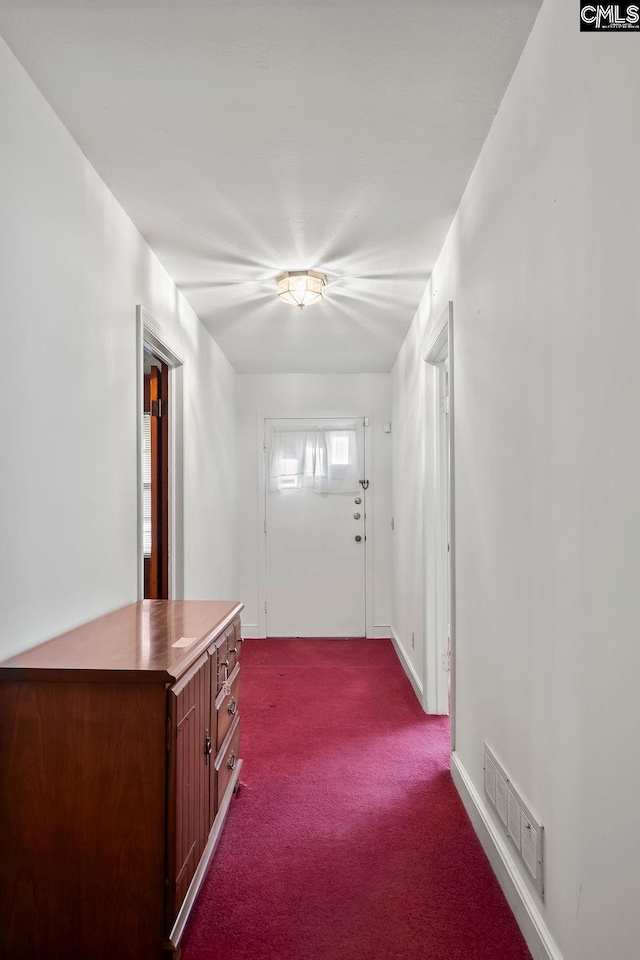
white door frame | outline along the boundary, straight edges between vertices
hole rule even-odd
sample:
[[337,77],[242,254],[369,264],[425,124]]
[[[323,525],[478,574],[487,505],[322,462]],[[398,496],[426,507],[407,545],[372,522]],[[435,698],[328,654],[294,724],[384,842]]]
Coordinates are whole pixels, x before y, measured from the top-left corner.
[[[428,435],[431,439],[431,450],[427,449],[427,475],[425,513],[426,588],[425,593],[425,642],[424,708],[428,713],[448,714],[449,681],[451,688],[451,716],[452,750],[455,742],[455,570],[454,393],[453,305],[450,300],[427,339],[421,351],[425,364]],[[444,409],[442,399],[446,380],[445,361],[448,357],[448,413]],[[447,672],[446,623],[449,622],[450,652],[450,680]]]
[[137,361],[137,396],[136,401],[137,423],[137,492],[138,514],[138,598],[142,600],[144,593],[143,521],[142,486],[144,362],[144,347],[148,347],[156,356],[168,366],[169,446],[168,470],[169,518],[168,542],[169,560],[169,599],[180,599],[184,598],[184,502],[183,479],[184,449],[183,418],[183,361],[169,337],[141,305],[137,305],[136,311]]
[[[371,411],[354,413],[348,411],[332,409],[297,413],[293,416],[285,411],[267,412],[257,411],[256,426],[258,453],[258,501],[259,505],[258,524],[258,618],[256,637],[267,637],[267,620],[265,606],[268,600],[266,593],[266,506],[267,484],[266,445],[266,420],[312,420],[317,419],[356,420],[361,419],[366,421],[364,432],[364,460],[365,478],[370,480],[370,485],[366,493],[365,545],[365,636],[375,638],[373,598],[374,594],[373,571],[374,548],[373,531],[373,515],[375,495],[375,485],[372,481],[372,427],[373,419]],[[247,625],[249,629],[247,635],[254,636],[253,625]]]

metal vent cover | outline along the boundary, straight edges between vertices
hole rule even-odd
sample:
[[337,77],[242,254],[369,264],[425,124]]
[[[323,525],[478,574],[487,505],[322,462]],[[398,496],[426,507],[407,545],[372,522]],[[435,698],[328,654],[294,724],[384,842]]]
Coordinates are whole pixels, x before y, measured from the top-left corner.
[[539,827],[531,822],[529,818],[523,815],[521,846],[521,851],[522,857],[533,878],[537,880],[538,872],[538,859],[537,854],[539,839]]
[[518,802],[512,790],[508,790],[508,810],[507,831],[509,836],[513,841],[517,847],[521,847],[521,835],[522,807]]
[[491,756],[486,754],[485,757],[485,765],[484,769],[485,773],[485,791],[495,807],[496,799],[496,767]]
[[507,826],[508,789],[508,780],[499,769],[496,769],[496,796],[495,807],[503,823]]
[[487,743],[484,743],[484,782],[485,792],[490,804],[498,815],[500,821],[506,829],[506,833],[534,883],[541,898],[544,902],[543,863],[543,827],[522,798],[512,781]]

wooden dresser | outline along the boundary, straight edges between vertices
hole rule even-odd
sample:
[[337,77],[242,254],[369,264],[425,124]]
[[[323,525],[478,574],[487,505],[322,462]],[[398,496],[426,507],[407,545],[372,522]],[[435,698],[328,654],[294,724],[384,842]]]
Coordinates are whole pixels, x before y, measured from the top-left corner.
[[0,664],[0,956],[5,960],[156,960],[179,957],[182,931],[217,842],[240,772],[240,602],[158,600],[133,603]]

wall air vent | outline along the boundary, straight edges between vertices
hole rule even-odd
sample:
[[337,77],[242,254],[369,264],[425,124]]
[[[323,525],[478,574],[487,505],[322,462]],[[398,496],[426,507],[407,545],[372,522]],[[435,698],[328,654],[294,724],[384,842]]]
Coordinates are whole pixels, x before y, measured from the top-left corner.
[[544,900],[543,865],[543,827],[523,799],[489,746],[485,742],[484,763],[484,781],[485,793],[491,806],[496,812],[511,842],[517,851],[542,900]]

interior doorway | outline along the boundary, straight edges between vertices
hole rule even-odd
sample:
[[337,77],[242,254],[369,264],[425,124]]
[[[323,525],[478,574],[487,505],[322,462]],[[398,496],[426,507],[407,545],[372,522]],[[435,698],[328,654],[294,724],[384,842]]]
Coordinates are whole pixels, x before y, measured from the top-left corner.
[[370,521],[367,515],[367,480],[365,474],[365,418],[343,419],[297,419],[265,419],[264,447],[266,455],[265,485],[266,635],[282,637],[366,637],[366,532]]
[[438,409],[438,426],[439,442],[436,448],[437,461],[436,468],[439,478],[439,494],[437,506],[439,528],[438,533],[439,544],[437,564],[438,568],[437,618],[438,645],[440,660],[438,700],[442,712],[450,713],[451,706],[451,508],[450,467],[451,458],[450,439],[450,422],[449,359],[447,342],[445,354],[437,365]]
[[138,598],[143,599],[179,599],[184,596],[183,423],[183,361],[175,346],[162,329],[139,304],[137,308],[137,372],[138,504]]
[[168,366],[145,345],[143,351],[143,416],[142,483],[143,527],[144,599],[169,599],[169,585],[169,415]]
[[452,745],[455,725],[455,580],[454,459],[453,427],[454,421],[453,388],[454,359],[453,354],[453,305],[449,302],[424,345],[422,353],[428,378],[427,399],[431,414],[427,411],[428,436],[427,441],[433,466],[431,482],[426,491],[426,515],[425,549],[427,560],[426,605],[425,708],[429,713],[451,714]]

